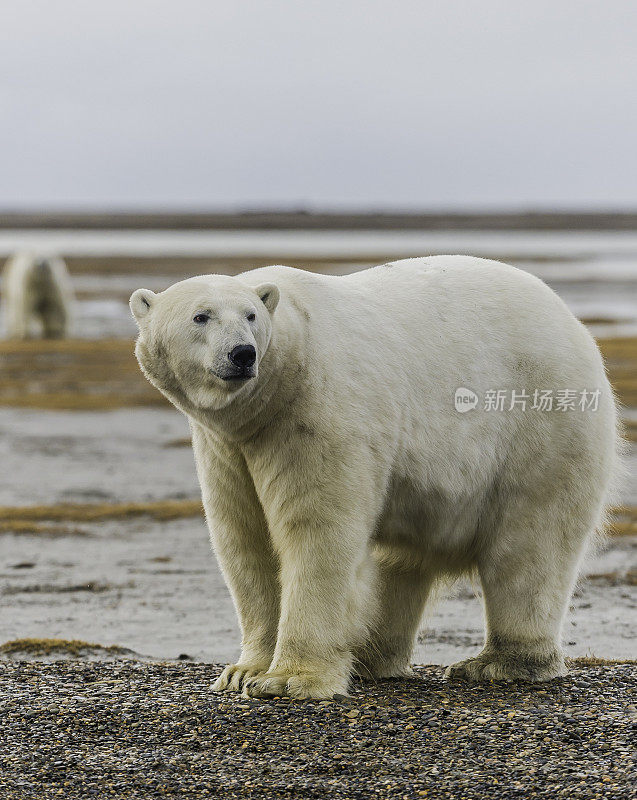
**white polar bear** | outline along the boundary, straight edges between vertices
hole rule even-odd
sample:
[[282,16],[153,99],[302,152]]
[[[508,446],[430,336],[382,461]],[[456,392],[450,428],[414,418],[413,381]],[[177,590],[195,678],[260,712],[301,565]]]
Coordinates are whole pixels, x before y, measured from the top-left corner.
[[[214,689],[241,690],[251,696],[329,697],[346,691],[352,671],[380,678],[408,674],[413,639],[435,579],[476,569],[483,587],[487,638],[481,654],[448,668],[448,677],[546,680],[565,673],[559,635],[585,545],[602,524],[617,463],[616,406],[595,341],[556,295],[536,277],[501,263],[469,257],[443,256],[399,261],[342,277],[320,275],[282,266],[265,267],[234,277],[207,275],[179,282],[160,294],[139,288],[130,299],[140,331],[135,352],[145,376],[190,419],[196,461],[212,542],[236,604],[243,636],[240,661],[225,668]],[[459,387],[482,398],[473,411],[458,413],[453,400]],[[535,390],[554,393],[553,409],[532,408]],[[530,395],[523,410],[521,392]]]
[[24,339],[37,335],[47,338],[63,338],[68,335],[70,326],[74,301],[73,293],[67,269],[63,260],[56,256],[43,257],[30,253],[19,253],[8,260],[5,266],[3,276],[3,298],[4,302],[7,334],[9,338]]

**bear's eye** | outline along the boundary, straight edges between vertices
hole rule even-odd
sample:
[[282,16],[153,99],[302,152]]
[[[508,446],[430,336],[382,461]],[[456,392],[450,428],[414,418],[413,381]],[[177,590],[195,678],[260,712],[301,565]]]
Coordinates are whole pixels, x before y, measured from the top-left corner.
[[251,322],[253,322],[256,318],[256,314],[253,312],[252,312],[247,315],[247,320]]
[[199,313],[194,316],[193,319],[194,322],[202,325],[206,323],[210,318],[208,314],[203,313]]

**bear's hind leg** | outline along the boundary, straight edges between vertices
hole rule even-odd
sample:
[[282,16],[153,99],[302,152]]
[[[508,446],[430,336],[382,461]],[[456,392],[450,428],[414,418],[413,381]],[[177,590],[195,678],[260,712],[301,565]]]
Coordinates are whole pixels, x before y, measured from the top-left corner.
[[27,309],[23,299],[20,295],[19,297],[7,297],[5,305],[6,311],[6,328],[8,338],[18,340],[25,340],[29,338],[30,332],[30,313]]
[[355,660],[354,668],[360,677],[376,679],[402,677],[411,674],[410,660],[417,630],[431,586],[431,576],[420,566],[380,557],[377,561],[378,608],[375,622],[372,626],[366,643],[354,652]]
[[486,620],[486,644],[479,655],[450,666],[445,673],[448,678],[464,678],[472,680],[519,680],[542,681],[564,675],[566,670],[560,643],[562,625],[572,591],[585,542],[593,526],[591,509],[577,509],[565,501],[563,505],[534,510],[517,506],[505,515],[489,550],[478,559],[478,568],[483,589]]
[[63,308],[55,306],[47,306],[41,311],[41,316],[43,336],[46,339],[60,339],[65,338],[67,331],[67,315]]

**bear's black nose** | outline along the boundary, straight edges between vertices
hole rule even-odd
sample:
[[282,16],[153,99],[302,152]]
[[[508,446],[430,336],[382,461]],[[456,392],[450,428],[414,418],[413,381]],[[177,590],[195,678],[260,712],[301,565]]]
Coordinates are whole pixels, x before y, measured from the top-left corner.
[[238,345],[232,349],[228,355],[229,360],[236,366],[244,370],[252,366],[256,360],[256,351],[254,346],[250,345]]

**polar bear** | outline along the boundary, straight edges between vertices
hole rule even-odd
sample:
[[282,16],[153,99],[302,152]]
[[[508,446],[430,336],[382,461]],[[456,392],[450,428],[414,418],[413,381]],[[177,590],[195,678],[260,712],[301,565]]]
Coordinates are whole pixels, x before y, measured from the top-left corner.
[[3,294],[7,334],[9,338],[26,339],[39,334],[44,338],[63,338],[68,335],[74,302],[73,293],[66,265],[59,256],[40,256],[30,253],[19,253],[8,260],[4,268],[3,281]]
[[[256,696],[329,697],[346,691],[353,672],[378,679],[409,674],[413,640],[435,581],[475,570],[483,587],[486,622],[485,648],[477,655],[447,668],[448,678],[547,680],[565,673],[559,635],[584,549],[603,522],[618,461],[615,402],[596,343],[554,292],[534,276],[499,262],[460,256],[443,256],[397,261],[345,276],[319,275],[283,266],[262,267],[235,277],[207,275],[184,280],[157,294],[142,288],[133,293],[130,304],[140,330],[135,351],[143,373],[190,421],[196,462],[212,543],[235,602],[243,635],[240,661],[225,668],[213,688]],[[475,395],[481,401],[468,411],[461,398]]]

